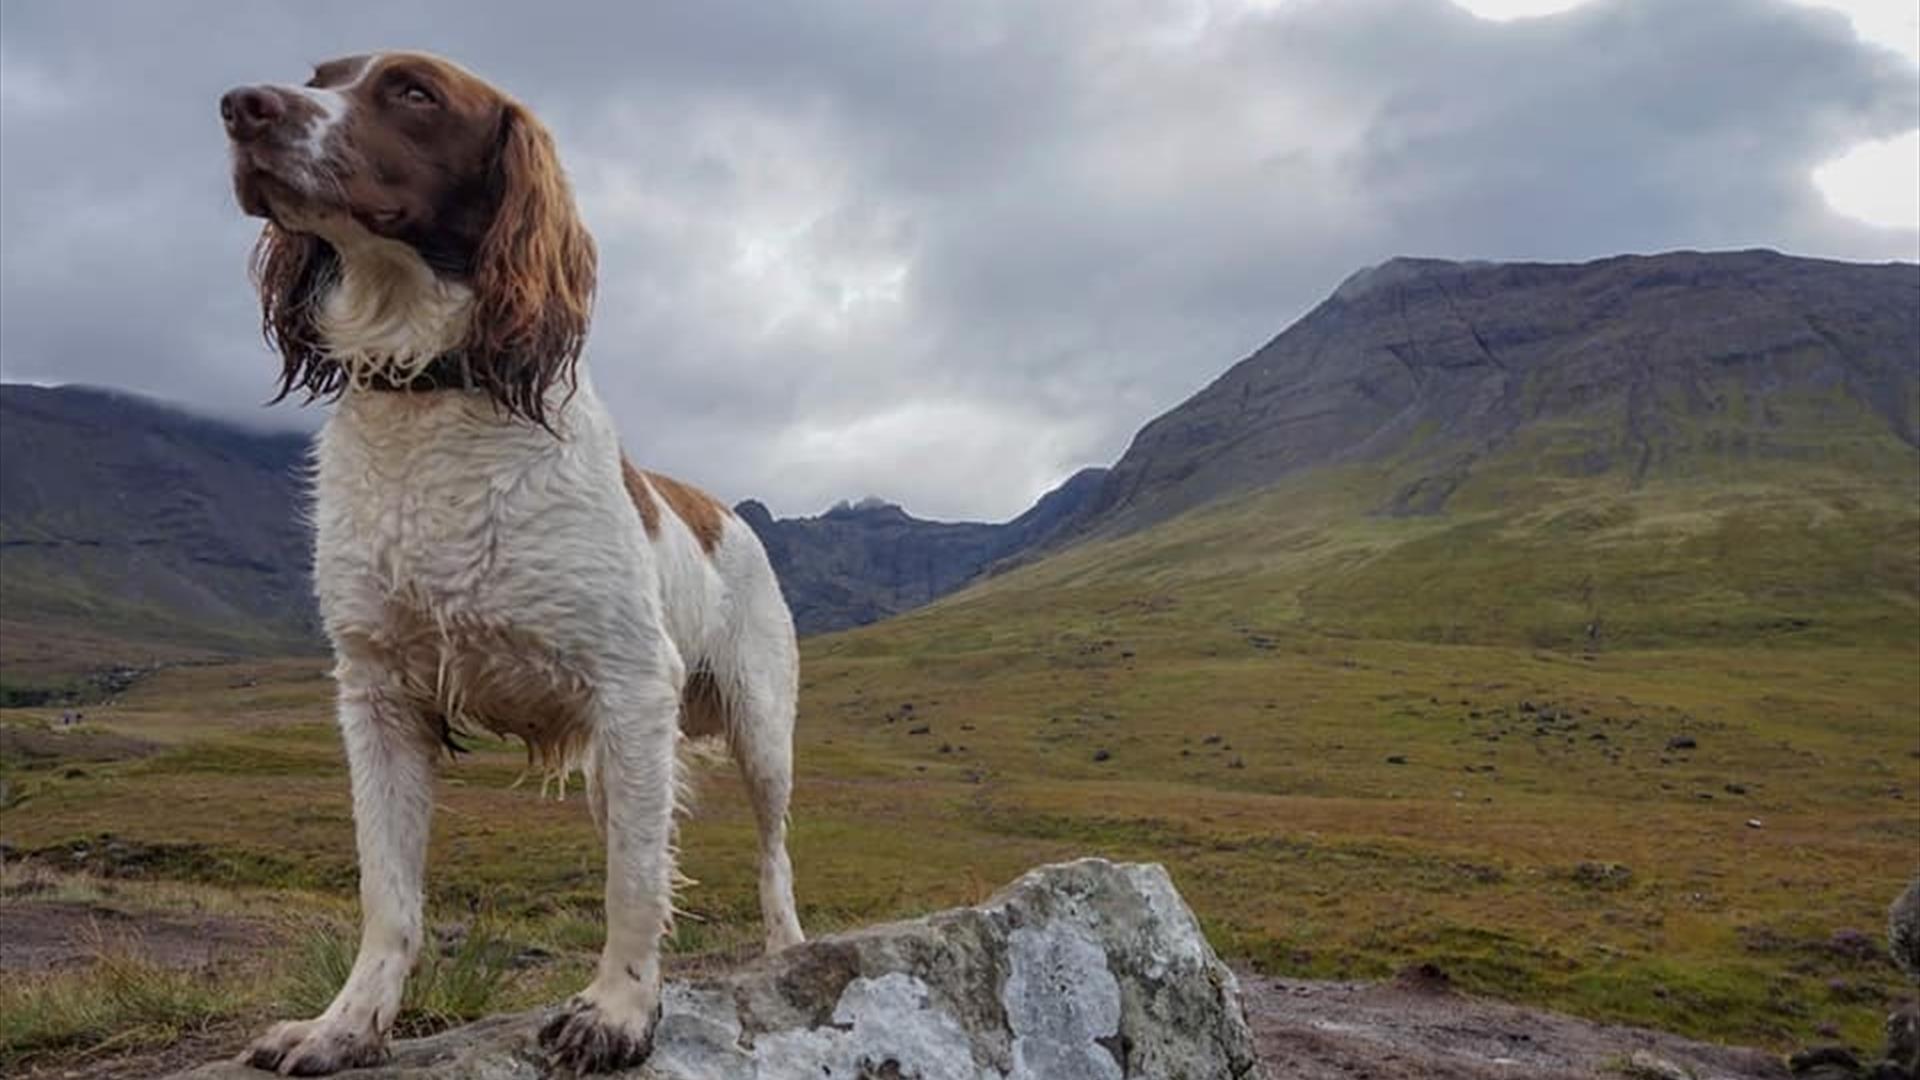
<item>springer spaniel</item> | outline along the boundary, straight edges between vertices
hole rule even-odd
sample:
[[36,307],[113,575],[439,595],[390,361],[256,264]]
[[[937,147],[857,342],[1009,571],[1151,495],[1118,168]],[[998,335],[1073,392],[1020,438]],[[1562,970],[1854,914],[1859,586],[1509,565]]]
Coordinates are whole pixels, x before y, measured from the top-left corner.
[[558,1065],[585,1072],[623,1067],[646,1057],[661,1001],[660,939],[670,925],[680,741],[724,736],[747,786],[759,829],[759,894],[769,952],[801,942],[786,842],[798,658],[792,621],[763,548],[750,529],[707,494],[626,461],[613,422],[579,364],[595,284],[596,248],[578,216],[549,133],[527,108],[452,62],[416,53],[383,53],[324,62],[304,85],[235,88],[220,100],[240,207],[266,222],[252,261],[267,339],[284,360],[279,393],[338,401],[316,441],[315,588],[336,661],[338,719],[351,771],[363,926],[359,955],[342,990],[320,1017],[275,1025],[243,1055],[254,1066],[300,1076],[378,1061],[423,937],[423,876],[438,754],[468,724],[524,739],[530,762],[562,782],[577,767],[607,840],[606,939],[596,976],[539,1034]]

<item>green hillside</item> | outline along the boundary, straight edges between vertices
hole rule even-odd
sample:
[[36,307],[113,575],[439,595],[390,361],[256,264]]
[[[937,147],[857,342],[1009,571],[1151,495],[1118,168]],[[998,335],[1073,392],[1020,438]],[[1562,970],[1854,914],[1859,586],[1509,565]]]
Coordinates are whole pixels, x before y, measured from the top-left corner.
[[[1226,951],[1261,968],[1296,974],[1381,977],[1411,963],[1435,962],[1468,990],[1714,1037],[1788,1045],[1835,1025],[1864,1047],[1901,983],[1875,947],[1887,903],[1915,870],[1920,844],[1920,521],[1914,448],[1844,402],[1770,400],[1763,418],[1731,390],[1715,419],[1681,426],[1611,469],[1584,471],[1585,449],[1619,442],[1617,416],[1578,414],[1480,457],[1438,514],[1395,515],[1392,500],[1422,468],[1395,461],[1321,468],[1118,539],[1089,542],[886,623],[814,642],[807,656],[809,759],[825,775],[917,779],[902,828],[928,830],[952,873],[1003,843],[1167,861]],[[909,859],[873,854],[874,873],[919,878]],[[1446,448],[1415,442],[1423,462]]]

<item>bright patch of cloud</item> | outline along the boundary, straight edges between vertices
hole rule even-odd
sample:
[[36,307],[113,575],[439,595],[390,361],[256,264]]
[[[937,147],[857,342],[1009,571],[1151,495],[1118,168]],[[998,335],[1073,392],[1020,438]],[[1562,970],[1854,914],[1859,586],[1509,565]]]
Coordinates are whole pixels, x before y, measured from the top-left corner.
[[1454,0],[1456,5],[1483,19],[1499,21],[1555,15],[1583,5],[1591,0]]
[[1839,213],[1880,226],[1910,229],[1920,228],[1920,129],[1894,138],[1864,143],[1815,170],[1813,179],[1832,208]]
[[1864,40],[1899,52],[1910,62],[1920,64],[1920,7],[1911,0],[1794,0],[1798,3],[1839,11],[1850,19],[1857,34]]

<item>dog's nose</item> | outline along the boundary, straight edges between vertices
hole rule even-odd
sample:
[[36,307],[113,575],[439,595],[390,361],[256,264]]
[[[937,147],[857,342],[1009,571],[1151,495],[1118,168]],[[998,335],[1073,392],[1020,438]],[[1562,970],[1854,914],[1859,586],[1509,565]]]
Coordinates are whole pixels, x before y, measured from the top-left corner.
[[270,87],[255,86],[232,89],[220,99],[220,113],[229,137],[238,142],[248,142],[258,138],[286,114],[286,106],[280,95]]

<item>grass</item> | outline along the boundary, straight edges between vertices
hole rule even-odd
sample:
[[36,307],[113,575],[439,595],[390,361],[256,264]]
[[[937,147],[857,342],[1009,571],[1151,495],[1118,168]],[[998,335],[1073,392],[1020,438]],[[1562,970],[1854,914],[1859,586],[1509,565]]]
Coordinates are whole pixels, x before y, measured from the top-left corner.
[[[1372,512],[1404,479],[1391,463],[1325,472],[1131,536],[1086,544],[879,626],[806,642],[793,844],[803,922],[815,932],[972,902],[1036,863],[1090,854],[1166,863],[1220,952],[1245,967],[1297,976],[1374,978],[1430,961],[1470,993],[1781,1050],[1819,1040],[1877,1047],[1884,1012],[1910,989],[1860,935],[1874,940],[1920,849],[1920,527],[1911,492],[1849,462],[1891,452],[1842,440],[1829,456],[1803,455],[1759,475],[1707,455],[1638,485],[1609,477],[1574,485],[1548,460],[1487,463],[1438,517],[1396,518]],[[140,739],[152,752],[101,762],[3,760],[5,842],[69,868],[76,848],[131,851],[111,882],[159,905],[161,884],[340,930],[282,958],[220,1007],[248,1021],[313,1009],[346,964],[353,882],[351,813],[323,660],[167,667],[88,715],[87,725]],[[431,918],[545,957],[505,975],[435,953],[408,1007],[418,1031],[481,1011],[559,999],[586,980],[599,939],[602,849],[582,807],[507,788],[522,764],[517,747],[487,741],[447,771],[437,803],[429,882]],[[750,954],[758,937],[752,819],[730,774],[711,775],[683,840],[688,912],[671,944],[681,971]],[[0,722],[47,724],[53,711],[14,708]]]
[[88,966],[76,972],[10,976],[0,987],[0,1066],[10,1070],[50,1058],[73,1062],[166,1046],[241,1014],[259,991],[258,982],[200,971],[167,969],[150,962],[134,952],[116,947],[101,949]]
[[[484,923],[472,927],[447,947],[424,950],[410,980],[394,1027],[397,1036],[428,1033],[500,1011],[512,981],[517,946]],[[323,924],[304,936],[299,958],[293,965],[276,1000],[288,1016],[313,1016],[323,1011],[350,976],[359,938],[336,924]]]

